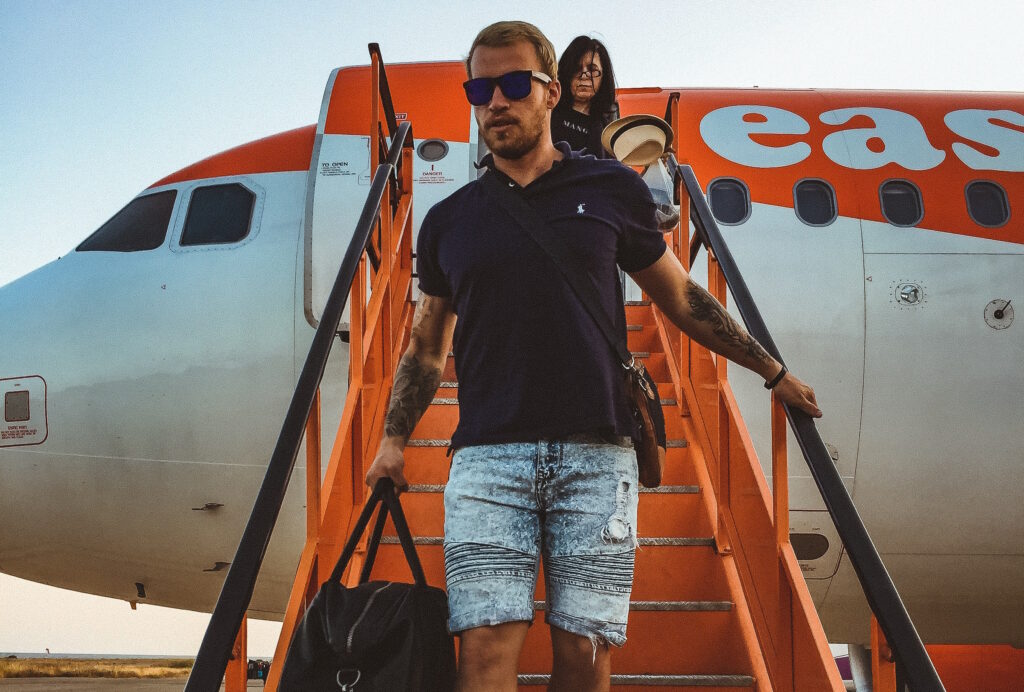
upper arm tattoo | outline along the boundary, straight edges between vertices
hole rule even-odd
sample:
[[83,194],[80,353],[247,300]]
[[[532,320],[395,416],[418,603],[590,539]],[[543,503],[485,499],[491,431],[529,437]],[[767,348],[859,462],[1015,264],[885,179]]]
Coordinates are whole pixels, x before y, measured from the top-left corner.
[[734,320],[719,302],[702,287],[689,279],[686,290],[686,298],[694,318],[707,324],[711,330],[721,341],[723,346],[736,348],[740,353],[758,362],[768,362],[770,357],[763,347]]

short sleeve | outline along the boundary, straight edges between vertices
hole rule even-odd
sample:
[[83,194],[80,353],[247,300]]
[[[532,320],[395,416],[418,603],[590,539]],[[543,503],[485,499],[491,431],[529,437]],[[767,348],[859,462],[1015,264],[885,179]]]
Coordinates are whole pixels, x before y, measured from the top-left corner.
[[634,171],[627,168],[624,172],[623,197],[623,214],[616,258],[617,263],[623,271],[634,272],[647,268],[661,258],[667,246],[662,232],[658,229],[655,212],[656,207],[647,185],[643,181]]
[[420,227],[417,242],[417,260],[416,265],[419,289],[424,293],[437,297],[450,297],[452,293],[447,280],[440,266],[438,248],[439,227],[437,223],[437,216],[432,208],[425,217]]

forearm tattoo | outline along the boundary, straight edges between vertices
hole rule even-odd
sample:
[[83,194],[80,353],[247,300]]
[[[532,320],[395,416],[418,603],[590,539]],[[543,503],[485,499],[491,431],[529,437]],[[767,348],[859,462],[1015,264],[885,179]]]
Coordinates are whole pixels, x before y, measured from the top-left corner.
[[687,286],[687,300],[695,319],[708,325],[712,332],[719,340],[718,347],[712,350],[724,350],[727,357],[744,356],[758,363],[768,363],[771,358],[764,348],[733,319],[719,302],[702,287],[690,280]]
[[385,423],[385,434],[390,437],[400,437],[403,441],[407,441],[417,423],[430,404],[440,383],[441,371],[423,364],[413,355],[406,354],[402,357],[395,375],[395,381]]

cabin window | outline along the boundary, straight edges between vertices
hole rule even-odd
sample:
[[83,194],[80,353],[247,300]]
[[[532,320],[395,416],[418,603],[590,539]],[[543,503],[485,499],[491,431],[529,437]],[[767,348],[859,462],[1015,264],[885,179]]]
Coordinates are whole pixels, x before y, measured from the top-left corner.
[[4,416],[5,422],[22,422],[30,420],[30,392],[26,390],[6,392],[4,399]]
[[234,183],[196,188],[192,193],[189,208],[180,242],[181,246],[205,245],[235,243],[249,235],[256,195],[240,184]]
[[920,192],[914,184],[905,180],[890,180],[883,183],[880,188],[881,211],[885,219],[892,225],[909,227],[918,224],[923,217],[923,205]]
[[438,139],[428,139],[420,143],[417,148],[417,152],[420,158],[428,162],[435,162],[444,158],[449,153],[449,146],[444,140]]
[[134,199],[78,246],[76,251],[93,251],[126,252],[151,250],[159,247],[163,244],[169,224],[177,192],[173,189]]
[[831,224],[837,217],[837,207],[835,194],[831,186],[825,181],[818,179],[806,179],[798,182],[794,188],[794,208],[798,217],[806,224],[813,226],[825,226]]
[[1004,225],[1009,220],[1010,212],[1007,197],[1003,188],[994,182],[986,181],[974,181],[967,185],[965,193],[968,211],[971,217],[977,224],[988,227],[998,227]]
[[709,204],[716,220],[723,225],[737,225],[746,221],[749,217],[751,212],[750,197],[747,187],[742,181],[732,178],[719,178],[710,183],[708,189]]

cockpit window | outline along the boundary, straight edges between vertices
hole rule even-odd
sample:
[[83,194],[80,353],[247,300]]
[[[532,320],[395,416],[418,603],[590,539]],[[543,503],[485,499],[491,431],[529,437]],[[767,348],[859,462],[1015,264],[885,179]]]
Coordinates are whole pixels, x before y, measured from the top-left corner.
[[129,252],[151,250],[159,247],[163,244],[169,224],[176,196],[176,190],[165,191],[136,198],[132,201],[78,246],[77,251]]
[[180,241],[181,246],[235,243],[243,239],[249,234],[256,195],[238,183],[228,184],[200,187],[193,191],[185,224]]

